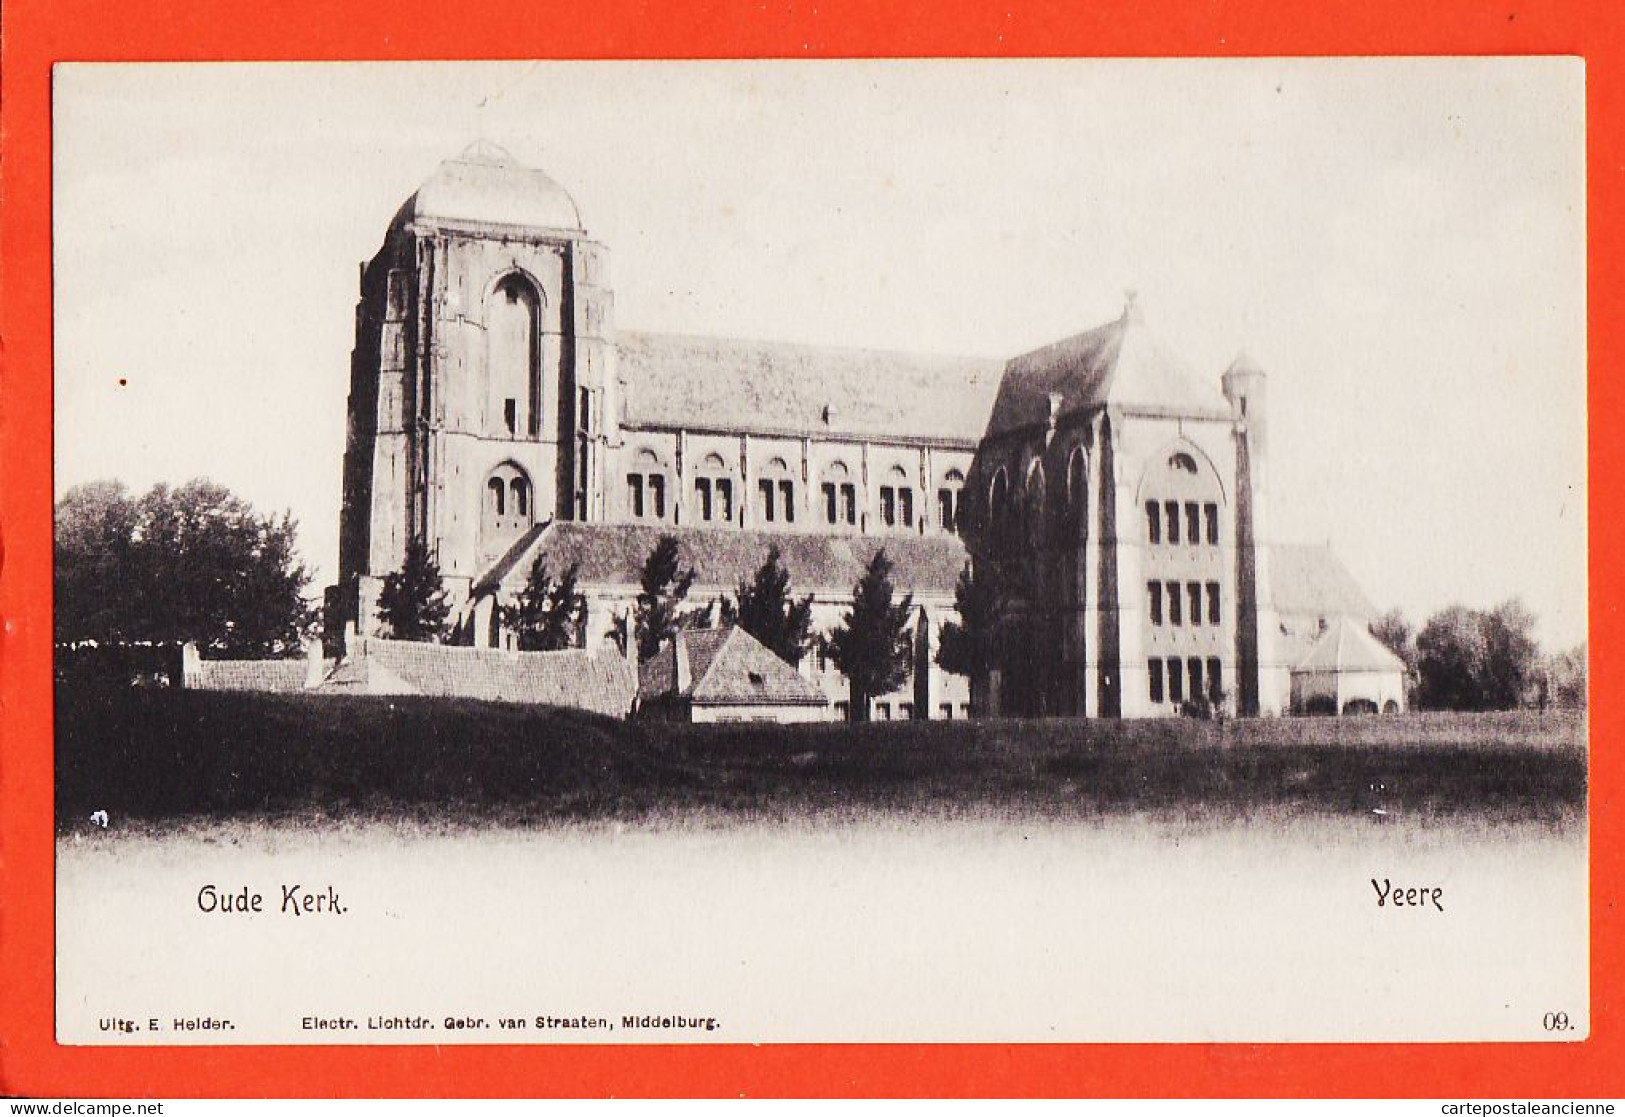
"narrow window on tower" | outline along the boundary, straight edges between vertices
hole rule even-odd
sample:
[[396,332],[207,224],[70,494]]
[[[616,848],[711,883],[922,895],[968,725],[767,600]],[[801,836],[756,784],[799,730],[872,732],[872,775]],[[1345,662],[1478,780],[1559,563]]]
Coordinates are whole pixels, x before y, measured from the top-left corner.
[[1201,584],[1193,582],[1187,584],[1186,588],[1188,597],[1190,623],[1194,626],[1199,626],[1202,622],[1201,593]]
[[653,509],[653,514],[656,519],[664,519],[666,514],[665,501],[665,478],[661,475],[650,475],[647,480]]
[[895,491],[891,486],[882,486],[880,490],[880,504],[881,518],[884,525],[894,527],[896,520]]
[[845,522],[849,525],[855,525],[857,521],[857,506],[855,485],[848,483],[841,486],[842,497],[844,506]]
[[1189,689],[1193,701],[1201,698],[1203,694],[1203,662],[1201,658],[1191,657],[1188,661]]
[[514,435],[517,430],[517,404],[515,399],[508,398],[504,400],[504,421],[506,429],[509,435]]
[[774,481],[767,479],[759,480],[760,512],[762,520],[769,523],[773,522],[775,518],[775,494]]
[[516,478],[511,481],[511,490],[514,514],[521,517],[528,517],[529,513],[528,485],[522,478]]
[[794,483],[787,480],[782,480],[778,484],[782,507],[783,518],[786,523],[793,523],[795,519],[794,504]]
[[1170,625],[1179,626],[1183,624],[1181,591],[1179,582],[1169,582],[1167,585],[1169,617]]
[[645,514],[644,493],[644,478],[638,474],[629,474],[627,478],[629,502],[633,518],[643,518]]
[[1149,606],[1149,615],[1150,623],[1155,626],[1161,626],[1163,622],[1163,588],[1161,582],[1151,580],[1148,584]]
[[1149,700],[1155,704],[1161,704],[1164,700],[1163,662],[1159,659],[1154,658],[1148,660]]
[[1167,543],[1177,545],[1180,541],[1180,509],[1178,501],[1166,501],[1165,506],[1167,533]]
[[956,513],[954,497],[954,490],[946,488],[938,490],[939,518],[940,527],[943,531],[951,534],[957,531]]
[[1195,502],[1187,502],[1185,506],[1186,518],[1186,539],[1189,544],[1194,545],[1201,543],[1201,525],[1199,505]]
[[825,510],[826,523],[834,526],[838,521],[838,507],[837,486],[832,482],[824,482],[821,487]]
[[1171,701],[1177,705],[1184,700],[1183,667],[1181,659],[1171,658],[1167,661],[1169,696]]
[[1207,678],[1210,702],[1217,706],[1222,700],[1223,695],[1222,680],[1222,669],[1220,659],[1216,657],[1210,657],[1207,661]]
[[899,489],[900,517],[903,526],[912,528],[914,521],[912,499],[913,493],[911,489]]
[[1207,582],[1208,604],[1208,623],[1216,626],[1221,623],[1220,582]]
[[1207,503],[1204,507],[1205,513],[1208,545],[1219,545],[1219,519],[1218,506],[1214,503]]
[[1159,503],[1155,501],[1148,501],[1145,506],[1147,529],[1147,539],[1149,544],[1154,545],[1161,544],[1161,513]]
[[695,483],[695,497],[700,519],[709,522],[713,517],[713,509],[711,481],[707,478],[696,478]]
[[487,484],[492,510],[497,517],[505,514],[505,488],[501,478],[492,478]]
[[715,481],[715,490],[717,514],[718,518],[725,522],[731,522],[733,518],[732,483],[730,479],[720,478]]

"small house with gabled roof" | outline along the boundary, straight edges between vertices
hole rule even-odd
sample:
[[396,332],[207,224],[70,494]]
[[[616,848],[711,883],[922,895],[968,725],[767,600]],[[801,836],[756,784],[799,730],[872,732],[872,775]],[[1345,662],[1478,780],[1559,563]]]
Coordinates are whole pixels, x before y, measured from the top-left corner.
[[1291,712],[1305,714],[1393,713],[1403,711],[1405,700],[1405,664],[1361,623],[1344,614],[1330,623],[1291,670]]
[[787,663],[740,627],[726,627],[717,629],[682,630],[664,644],[658,653],[640,666],[639,711],[644,716],[693,722],[761,721],[786,722],[827,721],[833,716],[830,700]]

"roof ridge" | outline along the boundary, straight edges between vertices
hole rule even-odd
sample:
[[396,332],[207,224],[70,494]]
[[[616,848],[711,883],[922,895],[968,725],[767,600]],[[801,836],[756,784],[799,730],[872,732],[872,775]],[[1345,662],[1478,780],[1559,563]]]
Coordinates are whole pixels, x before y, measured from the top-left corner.
[[653,330],[619,329],[617,338],[653,338],[705,342],[718,342],[757,346],[766,346],[820,353],[844,353],[985,363],[1003,365],[1009,358],[1000,356],[959,353],[936,350],[909,349],[885,346],[871,346],[832,344],[798,341],[764,337]]

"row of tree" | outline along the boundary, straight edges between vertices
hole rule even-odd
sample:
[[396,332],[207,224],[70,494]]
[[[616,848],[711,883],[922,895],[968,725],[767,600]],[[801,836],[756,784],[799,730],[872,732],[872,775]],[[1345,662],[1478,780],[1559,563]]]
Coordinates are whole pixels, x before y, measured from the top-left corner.
[[[852,685],[851,716],[865,718],[869,698],[893,692],[908,679],[912,665],[914,607],[911,594],[898,597],[893,581],[893,566],[883,550],[878,550],[853,588],[853,604],[835,630],[823,637],[814,633],[812,596],[796,597],[779,549],[772,546],[753,575],[738,582],[734,593],[701,605],[688,602],[696,574],[683,566],[677,538],[662,535],[642,565],[638,594],[631,609],[631,632],[639,662],[647,662],[682,629],[739,626],[793,667],[819,644]],[[579,646],[584,641],[587,603],[579,588],[579,568],[573,565],[556,577],[542,555],[533,564],[514,602],[503,607],[502,622],[521,650],[548,651]],[[402,570],[387,576],[380,595],[379,616],[385,631],[395,639],[430,641],[446,638],[449,610],[437,565],[422,543],[409,544]],[[627,617],[617,617],[612,632],[624,641]]]
[[296,550],[297,527],[290,515],[262,516],[224,487],[206,480],[195,480],[174,489],[160,483],[138,498],[118,482],[104,481],[72,487],[57,504],[54,538],[55,637],[58,643],[115,645],[196,642],[207,655],[261,659],[296,652],[315,623],[315,611],[305,597],[311,577]]
[[[317,614],[306,598],[311,576],[296,552],[297,527],[290,515],[263,516],[219,484],[198,479],[174,489],[160,483],[138,498],[117,481],[74,486],[57,504],[54,549],[55,632],[59,644],[198,643],[207,656],[257,658],[293,654],[313,628]],[[901,687],[912,667],[914,605],[909,595],[898,598],[885,550],[878,550],[853,589],[853,605],[827,637],[813,633],[811,597],[796,597],[777,548],[731,595],[705,605],[688,604],[695,573],[683,568],[677,539],[664,535],[646,558],[630,620],[639,661],[651,658],[680,628],[737,624],[793,666],[819,643],[853,685],[855,717],[873,697]],[[1488,611],[1452,606],[1434,614],[1418,632],[1396,611],[1375,620],[1370,630],[1406,663],[1413,707],[1464,710],[1507,709],[1526,705],[1578,707],[1586,703],[1586,646],[1543,655],[1534,637],[1534,618],[1522,604],[1512,600]],[[956,589],[957,620],[943,626],[936,660],[944,670],[977,679],[998,668],[1015,678],[1037,672],[1038,620],[1019,608],[1020,575],[984,561],[963,571]],[[524,650],[555,650],[583,643],[587,607],[575,566],[555,575],[538,559],[516,599],[503,607],[502,620]],[[401,570],[387,576],[378,602],[382,632],[397,639],[429,641],[447,639],[451,606],[438,568],[426,545],[410,543]]]
[[1370,632],[1405,662],[1409,703],[1413,708],[1474,711],[1538,707],[1583,708],[1587,703],[1587,655],[1585,643],[1556,654],[1544,654],[1534,636],[1535,618],[1521,602],[1513,599],[1487,611],[1454,605],[1437,612],[1417,632],[1396,609],[1372,621]]

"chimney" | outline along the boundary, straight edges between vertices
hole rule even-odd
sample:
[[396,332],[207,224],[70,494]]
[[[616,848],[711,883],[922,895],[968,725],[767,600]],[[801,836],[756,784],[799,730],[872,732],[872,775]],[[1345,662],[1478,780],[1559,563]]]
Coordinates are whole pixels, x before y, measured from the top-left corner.
[[326,662],[323,655],[323,646],[320,639],[313,638],[305,640],[306,661],[307,659],[304,687],[310,689],[320,686],[326,674]]
[[182,677],[181,684],[183,688],[196,688],[202,686],[202,678],[201,659],[198,647],[195,642],[188,641],[182,645]]
[[687,690],[691,684],[691,675],[687,644],[684,632],[678,631],[672,638],[675,666],[675,674],[674,689],[677,694],[681,694]]

